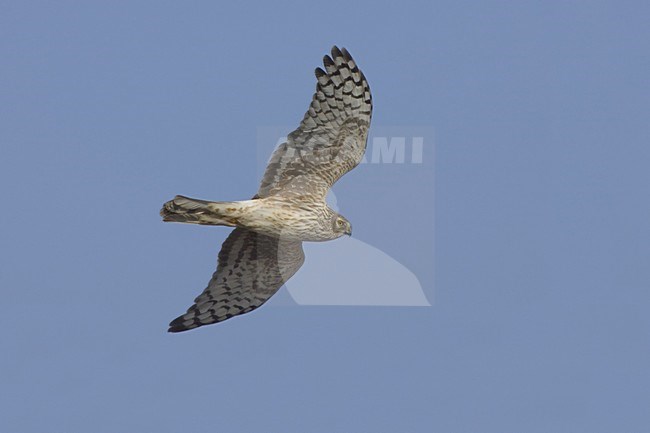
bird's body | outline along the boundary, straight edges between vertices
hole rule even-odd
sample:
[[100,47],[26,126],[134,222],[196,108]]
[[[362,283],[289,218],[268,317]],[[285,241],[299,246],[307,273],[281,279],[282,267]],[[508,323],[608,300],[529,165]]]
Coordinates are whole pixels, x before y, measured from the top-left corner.
[[350,223],[326,204],[325,198],[329,189],[338,179],[361,162],[365,150],[372,109],[370,90],[365,78],[348,52],[334,47],[331,56],[324,56],[325,70],[316,69],[317,85],[311,104],[300,125],[274,152],[267,167],[257,194],[250,200],[227,202],[214,202],[179,196],[164,204],[160,213],[164,221],[235,227],[220,251],[217,269],[208,286],[186,313],[171,322],[169,332],[178,332],[221,321],[251,311],[264,303],[300,268],[304,261],[302,242],[332,240],[352,232]]
[[312,200],[305,196],[292,196],[288,197],[278,196],[231,202],[212,202],[194,199],[182,196],[177,196],[172,200],[166,203],[161,212],[164,221],[192,223],[207,225],[221,225],[245,228],[264,235],[298,241],[326,241],[335,239],[346,233],[335,230],[338,214],[331,209],[324,200]]

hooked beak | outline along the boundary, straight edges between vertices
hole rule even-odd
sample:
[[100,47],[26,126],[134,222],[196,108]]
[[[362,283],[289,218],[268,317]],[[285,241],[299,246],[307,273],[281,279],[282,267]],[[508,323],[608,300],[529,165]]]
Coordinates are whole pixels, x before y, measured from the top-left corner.
[[346,235],[351,236],[352,236],[352,229],[350,226],[345,232]]

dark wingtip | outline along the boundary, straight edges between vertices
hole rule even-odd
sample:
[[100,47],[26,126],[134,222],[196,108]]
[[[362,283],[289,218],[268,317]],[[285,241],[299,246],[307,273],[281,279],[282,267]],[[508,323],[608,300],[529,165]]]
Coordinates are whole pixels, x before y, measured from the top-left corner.
[[177,333],[187,331],[198,327],[193,323],[187,326],[184,322],[187,320],[182,316],[180,316],[175,319],[169,323],[169,327],[168,332],[171,333]]
[[341,48],[341,52],[345,60],[349,62],[349,61],[353,60],[352,57],[346,48]]
[[323,63],[325,66],[326,67],[335,65],[335,63],[331,57],[327,55],[326,54],[323,58]]

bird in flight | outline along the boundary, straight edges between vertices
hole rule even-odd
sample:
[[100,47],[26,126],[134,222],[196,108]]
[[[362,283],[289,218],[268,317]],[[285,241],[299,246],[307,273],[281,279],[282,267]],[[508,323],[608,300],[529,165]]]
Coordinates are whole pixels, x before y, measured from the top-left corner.
[[372,110],[371,92],[366,79],[347,50],[333,46],[330,56],[323,56],[324,69],[315,69],[317,84],[311,103],[298,128],[289,134],[286,142],[279,145],[273,153],[264,174],[257,194],[250,200],[227,202],[214,202],[178,196],[164,204],[160,212],[163,221],[235,227],[223,244],[218,256],[217,268],[207,286],[186,312],[170,323],[169,332],[180,332],[223,321],[235,316],[250,312],[265,303],[304,263],[303,241],[329,241],[352,233],[352,227],[348,220],[330,208],[326,202],[327,192],[337,180],[360,163],[365,151]]

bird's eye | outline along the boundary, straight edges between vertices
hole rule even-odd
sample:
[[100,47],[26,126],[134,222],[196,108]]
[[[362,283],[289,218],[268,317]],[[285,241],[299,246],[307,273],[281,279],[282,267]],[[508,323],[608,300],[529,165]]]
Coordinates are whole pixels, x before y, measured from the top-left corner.
[[337,220],[337,225],[341,227],[344,225],[343,221],[341,220]]

